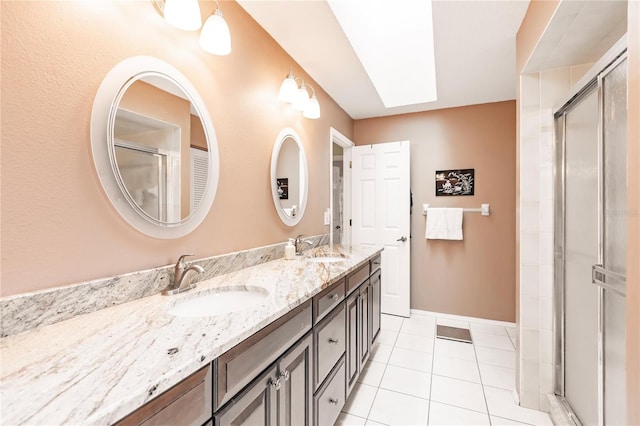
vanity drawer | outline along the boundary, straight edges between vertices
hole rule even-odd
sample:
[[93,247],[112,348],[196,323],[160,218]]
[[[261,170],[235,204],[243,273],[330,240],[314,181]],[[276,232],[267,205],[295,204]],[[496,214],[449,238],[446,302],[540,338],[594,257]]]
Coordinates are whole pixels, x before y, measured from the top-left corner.
[[221,407],[245,386],[258,375],[311,329],[312,316],[311,301],[307,301],[282,317],[237,345],[214,360],[214,412]]
[[345,294],[345,280],[343,279],[313,297],[314,325],[318,323],[323,318],[335,307],[344,300]]
[[379,253],[377,256],[373,257],[370,261],[370,268],[371,274],[380,269],[381,269],[381,256]]
[[317,389],[329,373],[336,363],[345,352],[345,322],[346,316],[344,303],[332,311],[321,323],[314,328],[314,377],[315,389]]
[[345,365],[343,357],[333,372],[332,376],[318,392],[314,399],[314,425],[318,426],[333,425],[336,421],[345,403],[346,398],[345,389]]
[[116,423],[117,426],[140,425],[147,426],[173,424],[193,425],[200,426],[212,416],[211,400],[211,366],[209,365],[193,374],[175,386],[168,390]]
[[346,279],[347,283],[347,294],[350,294],[354,290],[368,278],[370,274],[369,271],[369,261],[356,270],[348,275]]

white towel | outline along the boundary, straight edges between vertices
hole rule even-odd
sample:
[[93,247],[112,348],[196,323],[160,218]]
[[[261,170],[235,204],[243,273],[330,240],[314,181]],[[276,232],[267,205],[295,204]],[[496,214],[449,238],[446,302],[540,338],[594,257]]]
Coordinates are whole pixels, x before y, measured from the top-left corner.
[[432,239],[461,240],[463,239],[462,227],[463,213],[463,208],[428,208],[427,211],[425,239]]

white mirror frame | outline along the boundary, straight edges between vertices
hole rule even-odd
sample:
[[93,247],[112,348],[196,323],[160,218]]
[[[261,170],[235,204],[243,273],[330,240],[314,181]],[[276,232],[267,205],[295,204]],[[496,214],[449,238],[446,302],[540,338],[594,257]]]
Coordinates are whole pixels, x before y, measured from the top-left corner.
[[[308,166],[303,145],[297,133],[292,128],[284,128],[279,133],[275,141],[272,153],[271,164],[271,190],[274,203],[277,212],[283,223],[289,226],[294,226],[300,222],[304,214],[308,197]],[[293,217],[286,214],[283,209],[278,195],[276,179],[277,179],[277,164],[280,150],[284,142],[287,138],[292,138],[297,144],[300,152],[301,172],[301,177],[300,187],[302,191],[302,196],[299,204],[298,213]]]
[[[97,92],[92,109],[91,122],[91,145],[95,167],[105,192],[113,206],[128,223],[143,234],[160,239],[173,239],[185,236],[197,228],[208,214],[216,194],[219,176],[219,158],[217,141],[212,121],[202,99],[195,88],[181,72],[169,64],[157,58],[145,56],[136,56],[121,61],[106,75]],[[116,102],[121,88],[138,75],[150,72],[162,74],[174,80],[190,98],[202,121],[208,147],[209,173],[206,190],[195,212],[179,222],[171,223],[159,223],[142,214],[131,203],[121,189],[115,166],[112,162],[112,147],[111,126],[113,122],[111,118],[115,114]]]

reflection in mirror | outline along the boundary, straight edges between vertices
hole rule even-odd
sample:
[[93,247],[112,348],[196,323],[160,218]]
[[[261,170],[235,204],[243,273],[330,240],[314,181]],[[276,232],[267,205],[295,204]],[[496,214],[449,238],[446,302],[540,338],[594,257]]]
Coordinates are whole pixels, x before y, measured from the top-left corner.
[[277,212],[285,224],[292,226],[298,223],[303,215],[307,197],[307,183],[308,175],[306,157],[300,139],[292,129],[282,129],[276,140],[272,156],[271,175],[271,181],[272,193]]
[[166,223],[177,223],[186,218],[197,208],[204,191],[208,170],[207,144],[203,126],[197,111],[185,91],[169,77],[156,73],[146,73],[131,81],[123,88],[116,112],[113,128],[113,145],[116,170],[123,188],[131,203],[145,215],[156,221]]
[[343,148],[339,145],[335,143],[332,143],[332,186],[333,184],[332,193],[333,201],[332,205],[333,209],[332,215],[333,223],[332,235],[334,244],[342,244],[342,228],[344,211],[343,200],[344,189],[343,184],[344,171],[343,168]]
[[219,174],[218,150],[214,127],[203,100],[189,80],[178,70],[169,64],[156,58],[145,56],[135,56],[119,62],[106,75],[97,92],[91,113],[91,147],[97,174],[109,201],[127,223],[148,236],[164,239],[180,238],[196,229],[208,214],[216,194]]

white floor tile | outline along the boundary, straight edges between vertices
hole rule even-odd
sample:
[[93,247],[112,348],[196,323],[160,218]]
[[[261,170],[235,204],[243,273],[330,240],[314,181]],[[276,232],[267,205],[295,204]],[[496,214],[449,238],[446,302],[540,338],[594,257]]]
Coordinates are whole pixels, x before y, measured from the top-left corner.
[[354,387],[342,411],[360,417],[367,418],[378,389],[377,387],[359,383],[357,383]]
[[425,372],[430,372],[432,365],[432,354],[427,352],[418,351],[410,349],[395,347],[389,359],[388,364]]
[[421,372],[392,365],[388,365],[385,372],[379,388],[398,392],[425,399],[429,399],[431,375],[430,373]]
[[487,414],[447,405],[432,401],[430,405],[429,418],[429,425],[489,425],[489,418]]
[[527,423],[523,423],[508,419],[506,419],[494,416],[490,416],[491,422],[492,425],[497,426],[513,426],[524,425],[528,425]]
[[435,375],[432,377],[431,400],[433,401],[481,412],[487,412],[482,386],[479,384]]
[[410,318],[404,320],[400,331],[401,333],[408,334],[424,336],[435,336],[435,317],[419,316],[413,316]]
[[434,356],[440,356],[451,357],[475,361],[476,359],[474,348],[472,344],[436,338],[435,341],[435,345]]
[[364,426],[367,419],[342,412],[341,412],[334,426]]
[[442,325],[453,327],[462,328],[469,328],[469,322],[467,321],[453,319],[438,317],[437,320],[437,324]]
[[358,383],[362,383],[373,386],[378,387],[380,383],[386,367],[386,364],[377,362],[370,359],[366,366],[361,373],[357,381]]
[[376,422],[372,420],[368,419],[366,422],[365,426],[388,426],[382,423]]
[[479,365],[483,386],[490,386],[510,390],[515,389],[515,369],[507,368],[485,364],[479,364]]
[[394,345],[398,334],[398,331],[389,330],[383,329],[381,329],[376,341],[378,343],[390,345]]
[[396,341],[395,347],[399,347],[409,349],[432,353],[433,351],[434,338],[431,336],[422,336],[406,334],[400,332]]
[[489,347],[497,349],[516,351],[509,337],[506,333],[503,335],[499,335],[476,332],[472,332],[473,343],[477,346]]
[[383,314],[381,316],[381,329],[388,330],[399,331],[401,327],[403,321],[402,317],[395,316],[391,315]]
[[472,332],[476,332],[489,334],[502,335],[507,335],[506,327],[494,325],[493,324],[477,323],[471,322],[470,325]]
[[423,425],[427,425],[429,401],[427,400],[383,389],[379,389],[369,415],[369,419],[381,423],[391,425],[410,425],[414,426]]
[[479,346],[475,346],[478,362],[483,364],[487,364],[514,369],[516,368],[516,355],[514,351],[509,351]]
[[480,375],[478,371],[478,366],[476,362],[457,358],[447,357],[439,355],[434,357],[433,370],[433,374],[463,380],[480,383]]
[[513,400],[512,392],[507,390],[489,387],[485,387],[485,393],[490,415],[535,425],[553,425],[548,414],[543,412],[517,406]]
[[382,363],[387,363],[389,359],[393,349],[393,345],[382,344],[380,343],[375,343],[371,349],[371,360]]

